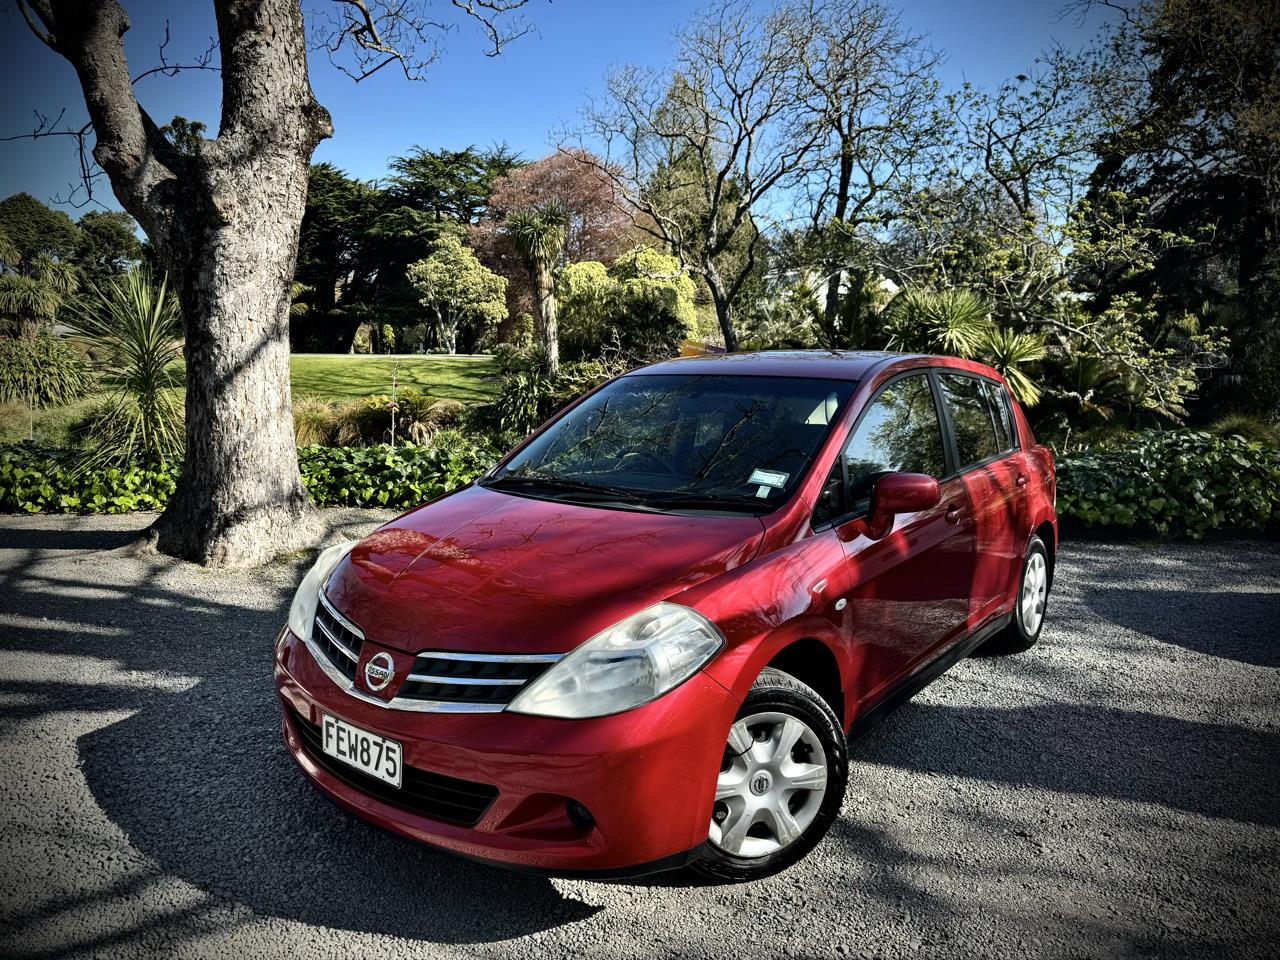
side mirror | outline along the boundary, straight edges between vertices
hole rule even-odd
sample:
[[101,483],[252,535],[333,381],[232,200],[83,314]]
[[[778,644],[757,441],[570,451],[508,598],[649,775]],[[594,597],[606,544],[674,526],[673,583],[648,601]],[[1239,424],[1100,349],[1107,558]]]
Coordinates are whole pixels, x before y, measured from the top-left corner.
[[934,477],[917,473],[891,473],[878,480],[873,488],[867,521],[868,535],[873,539],[880,539],[889,533],[892,528],[894,518],[897,514],[912,513],[932,508],[940,502],[940,490],[938,482]]

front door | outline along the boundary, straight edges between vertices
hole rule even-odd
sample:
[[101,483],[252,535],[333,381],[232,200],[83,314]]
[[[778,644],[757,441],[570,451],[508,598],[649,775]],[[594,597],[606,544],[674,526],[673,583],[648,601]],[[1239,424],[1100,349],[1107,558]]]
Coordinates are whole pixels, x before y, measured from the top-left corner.
[[865,652],[857,697],[865,703],[875,700],[886,685],[903,676],[965,630],[969,594],[976,564],[973,520],[963,479],[947,479],[948,469],[938,407],[928,374],[921,372],[897,378],[884,387],[860,418],[844,451],[849,511],[839,530],[848,534],[854,519],[866,515],[874,483],[891,472],[917,472],[941,478],[941,501],[929,510],[897,516],[892,532],[877,541],[863,535],[843,537],[846,554],[851,567],[850,641]]

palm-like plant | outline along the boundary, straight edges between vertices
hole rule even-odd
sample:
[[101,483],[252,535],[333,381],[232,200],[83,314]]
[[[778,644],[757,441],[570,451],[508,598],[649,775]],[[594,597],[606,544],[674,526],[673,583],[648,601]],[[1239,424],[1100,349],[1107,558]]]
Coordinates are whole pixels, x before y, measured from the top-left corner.
[[982,343],[983,360],[1003,375],[1018,402],[1030,406],[1038,402],[1041,392],[1039,385],[1032,379],[1024,367],[1042,359],[1047,351],[1043,336],[1035,334],[1015,331],[1007,328],[990,327]]
[[538,308],[538,333],[545,353],[547,374],[557,376],[559,369],[556,305],[554,290],[553,269],[564,247],[569,219],[567,210],[559,201],[554,199],[541,206],[516,210],[505,221],[506,230],[517,252],[530,272]]
[[137,267],[103,287],[91,285],[86,296],[73,307],[71,323],[100,359],[103,382],[111,388],[106,406],[95,415],[89,425],[82,467],[139,459],[154,465],[180,457],[184,446],[183,420],[180,394],[182,325],[177,301],[164,279],[156,281],[146,267]]
[[971,358],[976,356],[992,326],[986,305],[971,291],[959,289],[935,290],[910,288],[897,295],[888,307],[885,332],[889,334],[888,348],[907,351],[937,352]]
[[0,315],[11,318],[10,322],[15,323],[23,337],[34,337],[41,327],[51,321],[62,301],[61,295],[35,278],[18,274],[0,274]]
[[0,276],[0,314],[16,319],[22,337],[34,337],[49,325],[64,302],[79,287],[79,273],[71,263],[52,259],[43,253],[32,258],[23,271]]

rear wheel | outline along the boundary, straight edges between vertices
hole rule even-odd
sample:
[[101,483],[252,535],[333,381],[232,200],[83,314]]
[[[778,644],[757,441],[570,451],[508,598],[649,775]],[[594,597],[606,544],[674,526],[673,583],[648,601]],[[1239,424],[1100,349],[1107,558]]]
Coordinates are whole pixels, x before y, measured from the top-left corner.
[[749,692],[728,735],[718,780],[708,839],[703,856],[692,868],[703,876],[721,882],[745,881],[772,875],[794,864],[818,843],[840,811],[847,780],[847,745],[839,722],[828,704],[813,690],[789,674],[767,667]]
[[1049,587],[1048,560],[1047,548],[1039,535],[1033,535],[1026,552],[1017,594],[1014,601],[1013,619],[1008,626],[984,645],[982,653],[998,654],[1011,654],[1025,651],[1036,643],[1043,628]]

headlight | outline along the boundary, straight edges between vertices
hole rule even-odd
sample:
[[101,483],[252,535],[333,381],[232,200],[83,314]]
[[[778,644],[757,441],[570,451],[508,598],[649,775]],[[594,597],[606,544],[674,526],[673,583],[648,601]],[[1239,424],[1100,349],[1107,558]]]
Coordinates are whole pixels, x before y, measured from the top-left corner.
[[724,637],[710,621],[690,608],[663,601],[622,620],[579,646],[521,691],[506,709],[519,713],[566,718],[598,717],[627,710],[656,699],[690,677],[714,656],[724,644]]
[[326,579],[333,570],[355,545],[355,540],[332,545],[320,552],[315,563],[303,579],[296,591],[290,609],[288,619],[288,627],[298,638],[308,639],[318,603],[320,591]]

